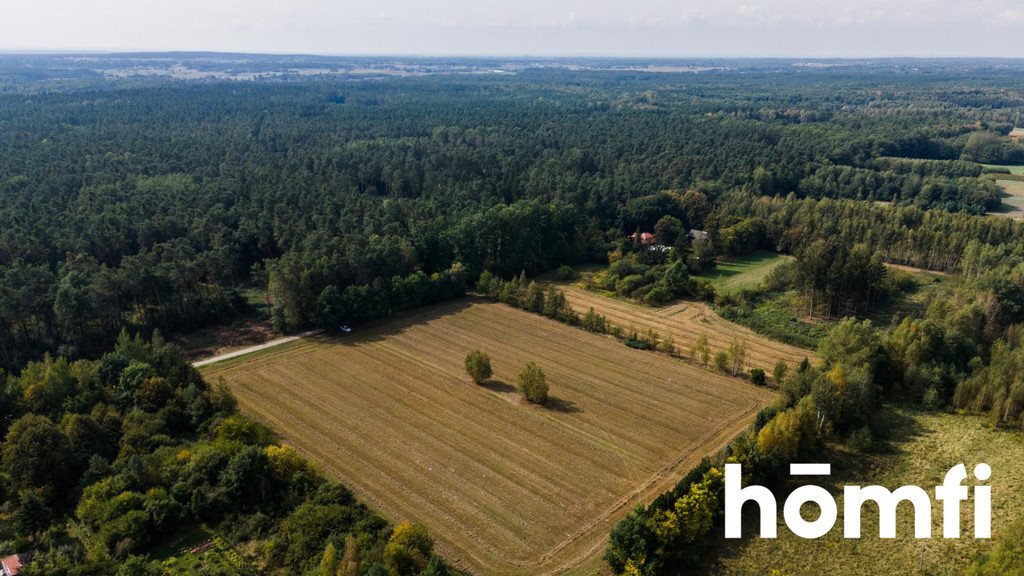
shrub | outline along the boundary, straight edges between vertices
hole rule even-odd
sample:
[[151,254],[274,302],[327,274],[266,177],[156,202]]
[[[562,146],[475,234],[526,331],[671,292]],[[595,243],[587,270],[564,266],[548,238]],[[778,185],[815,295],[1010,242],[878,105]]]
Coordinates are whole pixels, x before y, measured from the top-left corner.
[[773,369],[773,378],[776,386],[780,386],[787,373],[789,368],[785,361],[779,360]]
[[518,379],[519,389],[527,401],[536,404],[543,404],[547,401],[549,389],[545,374],[534,362],[530,362],[526,366],[518,375]]
[[766,386],[766,376],[765,371],[759,368],[755,368],[750,370],[750,381],[754,384],[758,386]]
[[723,372],[727,372],[729,367],[729,355],[724,351],[718,351],[714,356],[714,361],[715,365],[719,370]]
[[942,406],[942,398],[938,391],[935,387],[930,387],[925,391],[923,398],[923,404],[928,408],[932,410],[939,410]]
[[556,278],[561,281],[567,281],[576,279],[578,276],[577,272],[571,267],[567,265],[561,265],[556,271]]
[[864,426],[852,433],[848,440],[848,445],[855,450],[862,453],[869,452],[872,450],[874,443],[874,438],[870,429],[866,426]]
[[629,296],[642,287],[646,285],[646,281],[644,277],[640,275],[629,275],[618,280],[615,285],[615,290],[618,295],[625,296]]
[[657,286],[648,291],[643,299],[647,305],[662,305],[671,301],[674,296],[669,290],[661,286]]
[[481,384],[493,375],[493,373],[490,361],[490,356],[481,350],[477,349],[470,352],[465,359],[465,368],[467,373],[476,384]]

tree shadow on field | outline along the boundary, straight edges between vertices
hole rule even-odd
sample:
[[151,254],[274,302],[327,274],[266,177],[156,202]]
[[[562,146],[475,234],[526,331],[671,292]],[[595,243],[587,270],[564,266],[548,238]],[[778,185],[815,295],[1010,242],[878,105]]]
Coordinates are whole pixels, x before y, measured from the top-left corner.
[[324,343],[352,346],[382,341],[389,337],[404,333],[408,328],[459,313],[475,304],[484,304],[489,302],[476,296],[467,296],[451,301],[429,305],[409,311],[403,311],[387,317],[363,323],[354,324],[352,333],[343,333],[338,330],[329,330],[312,337],[311,340]]
[[556,397],[549,397],[543,408],[556,412],[563,413],[578,413],[583,411],[574,402]]
[[516,392],[515,386],[499,380],[492,379],[481,382],[480,386],[493,392],[500,393],[512,393]]

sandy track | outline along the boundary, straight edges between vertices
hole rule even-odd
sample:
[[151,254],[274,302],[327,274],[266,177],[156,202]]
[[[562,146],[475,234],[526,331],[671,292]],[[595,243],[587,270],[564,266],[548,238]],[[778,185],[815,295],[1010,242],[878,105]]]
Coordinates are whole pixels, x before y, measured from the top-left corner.
[[251,346],[238,350],[218,355],[193,362],[192,365],[197,368],[209,365],[223,361],[240,357],[252,353],[292,342],[305,338],[319,334],[320,331],[314,330],[295,335],[280,338],[269,341],[262,344]]

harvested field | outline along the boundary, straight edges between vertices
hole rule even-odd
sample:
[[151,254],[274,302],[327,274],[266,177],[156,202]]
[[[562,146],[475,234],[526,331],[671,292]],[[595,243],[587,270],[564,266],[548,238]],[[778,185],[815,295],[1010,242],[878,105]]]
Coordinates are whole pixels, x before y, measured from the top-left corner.
[[771,340],[744,327],[721,318],[705,303],[690,301],[684,301],[665,307],[655,308],[601,295],[575,286],[561,285],[568,301],[577,312],[583,315],[591,306],[598,313],[607,317],[609,321],[626,329],[633,328],[639,331],[654,329],[662,337],[672,336],[683,354],[688,355],[695,340],[703,333],[708,336],[712,354],[727,349],[735,337],[746,343],[746,368],[761,368],[769,372],[778,360],[784,360],[793,367],[806,357],[814,360],[814,355],[811,351]]
[[[429,308],[339,337],[312,337],[203,368],[208,380],[224,377],[238,398],[243,411],[275,428],[284,438],[392,520],[410,519],[425,524],[438,541],[438,549],[460,568],[475,574],[527,575],[581,573],[599,567],[609,529],[636,502],[649,500],[669,487],[704,456],[723,448],[775,396],[770,392],[659,354],[630,349],[612,338],[595,335],[504,305],[468,299]],[[516,375],[528,361],[536,361],[546,373],[552,390],[548,407],[524,405],[515,389]],[[491,354],[495,375],[482,386],[473,385],[463,371],[465,353],[477,347]]]

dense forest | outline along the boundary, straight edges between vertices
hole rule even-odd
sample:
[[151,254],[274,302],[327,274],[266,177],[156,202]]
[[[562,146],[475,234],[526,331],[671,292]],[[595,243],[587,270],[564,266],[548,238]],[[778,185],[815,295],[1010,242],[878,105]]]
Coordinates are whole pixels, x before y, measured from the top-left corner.
[[[1017,162],[1022,148],[1004,139],[1024,105],[1021,93],[1006,89],[1006,70],[987,68],[908,75],[902,67],[815,73],[752,69],[744,74],[673,75],[528,69],[516,75],[258,83],[105,82],[64,90],[26,88],[0,98],[0,361],[11,369],[48,351],[96,357],[123,329],[183,331],[245,313],[240,287],[267,289],[279,329],[360,320],[460,292],[460,283],[486,269],[502,276],[538,272],[567,262],[602,261],[613,242],[668,215],[684,230],[707,228],[716,240],[746,211],[765,220],[769,246],[794,254],[804,242],[836,232],[883,249],[885,259],[941,269],[953,268],[966,241],[1011,245],[1019,235],[1016,224],[968,216],[993,208],[999,195],[973,162]],[[891,201],[895,214],[885,207],[846,199]],[[961,87],[970,72],[972,89]]]
[[[575,263],[609,265],[588,279],[599,289],[656,306],[682,297],[715,300],[714,290],[692,278],[722,259],[764,249],[795,256],[766,279],[766,288],[799,292],[807,315],[825,320],[866,315],[904,288],[883,264],[905,264],[955,275],[956,292],[882,330],[856,319],[842,320],[818,344],[819,365],[778,366],[772,377],[782,396],[726,454],[750,466],[755,479],[775,483],[790,460],[821,455],[827,442],[869,447],[879,433],[871,417],[884,401],[985,412],[997,427],[1023,424],[1024,389],[1016,375],[1024,357],[1024,223],[989,215],[1003,199],[990,165],[1024,164],[1024,145],[1006,138],[1024,110],[1017,66],[984,62],[903,63],[807,68],[780,62],[737,62],[732,70],[676,74],[524,65],[513,74],[447,74],[420,62],[423,74],[321,79],[277,76],[272,81],[111,79],[78,68],[72,78],[27,71],[18,57],[0,60],[0,429],[4,437],[0,486],[7,548],[40,551],[28,574],[163,574],[147,554],[187,527],[213,526],[236,542],[259,542],[263,568],[283,574],[447,574],[422,526],[387,523],[276,440],[270,430],[239,415],[229,392],[205,382],[163,337],[248,315],[264,302],[280,332],[363,322],[473,291],[597,332],[610,332],[605,319],[569,309],[560,293],[542,291],[528,278]],[[674,574],[701,563],[720,515],[721,461],[708,460],[650,506],[637,508],[613,531],[606,559],[617,574]],[[664,348],[637,335],[618,334],[633,347]]]

